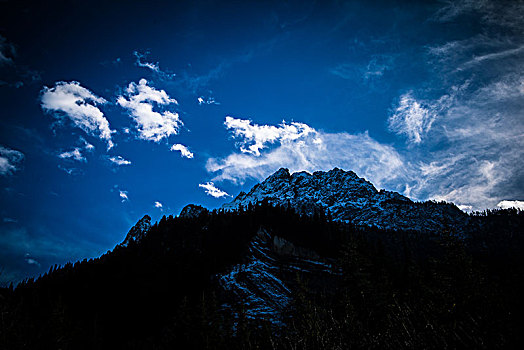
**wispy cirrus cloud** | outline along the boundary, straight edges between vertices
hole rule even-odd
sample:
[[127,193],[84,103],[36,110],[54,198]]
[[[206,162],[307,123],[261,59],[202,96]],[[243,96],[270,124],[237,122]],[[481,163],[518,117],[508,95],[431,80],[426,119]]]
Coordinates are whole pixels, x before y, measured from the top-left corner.
[[524,196],[522,185],[524,173],[520,166],[524,155],[524,113],[524,77],[522,73],[524,58],[524,41],[521,34],[524,15],[524,2],[483,1],[452,1],[441,9],[434,18],[438,21],[452,21],[463,15],[473,15],[483,29],[481,33],[429,47],[426,58],[434,77],[420,88],[411,90],[408,95],[402,95],[389,118],[390,130],[407,137],[411,141],[410,160],[417,170],[418,180],[408,189],[412,196],[422,199],[429,198],[452,201],[464,207],[476,210],[494,206],[507,198]]
[[97,96],[87,89],[81,86],[77,81],[67,82],[61,81],[56,83],[53,88],[44,87],[41,93],[41,106],[43,110],[49,112],[61,122],[64,118],[68,118],[74,126],[80,128],[88,134],[99,138],[107,143],[108,150],[113,147],[112,135],[115,131],[111,130],[107,119],[97,105],[106,104],[106,100]]
[[4,176],[11,175],[20,169],[20,165],[24,158],[24,154],[22,152],[2,146],[0,146],[0,175]]
[[173,151],[180,151],[182,157],[189,158],[187,159],[192,159],[194,156],[194,154],[185,146],[181,144],[173,144],[170,150]]
[[137,51],[134,51],[133,54],[136,58],[136,65],[140,67],[146,68],[152,71],[154,74],[162,79],[169,80],[175,78],[176,74],[162,70],[160,68],[159,62],[155,62],[155,63],[147,61],[150,52],[148,51],[141,53]]
[[433,16],[433,20],[444,22],[452,21],[463,15],[473,14],[479,16],[485,24],[522,31],[524,20],[522,15],[524,12],[524,3],[520,1],[481,0],[458,0],[446,2]]
[[203,184],[199,184],[199,187],[204,189],[206,193],[207,194],[215,198],[230,197],[232,196],[228,194],[228,193],[216,187],[213,182],[207,182]]
[[[137,125],[138,137],[145,140],[157,142],[172,135],[178,134],[183,123],[178,114],[161,108],[174,104],[179,104],[175,99],[170,98],[164,90],[158,90],[148,85],[147,79],[141,79],[138,84],[131,82],[126,90],[126,94],[118,97],[117,102],[120,106],[126,109]],[[158,111],[153,110],[154,105],[162,110]]]
[[411,142],[416,143],[420,143],[423,137],[430,129],[436,117],[436,113],[432,110],[424,106],[412,96],[412,92],[408,92],[400,97],[399,103],[394,112],[388,119],[389,129],[397,133],[406,135]]
[[393,55],[381,54],[373,54],[368,62],[346,62],[339,64],[333,68],[331,68],[329,72],[343,79],[350,80],[363,83],[367,85],[372,84],[375,80],[379,79],[388,71],[393,70],[395,58]]

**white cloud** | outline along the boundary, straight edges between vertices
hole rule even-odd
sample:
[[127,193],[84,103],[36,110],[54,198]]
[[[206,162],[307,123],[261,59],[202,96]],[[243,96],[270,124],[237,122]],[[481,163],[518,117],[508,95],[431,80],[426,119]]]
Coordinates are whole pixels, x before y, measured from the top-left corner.
[[131,161],[125,159],[121,156],[114,156],[109,158],[109,160],[113,163],[119,166],[124,165],[130,165],[131,163]]
[[59,158],[66,159],[74,159],[74,160],[86,162],[86,159],[82,154],[80,149],[76,147],[71,151],[64,152],[60,154],[59,153]]
[[150,52],[140,53],[136,51],[132,54],[134,54],[137,60],[136,61],[137,66],[149,69],[155,73],[158,76],[163,79],[170,79],[174,78],[177,74],[166,72],[162,70],[161,70],[158,62],[154,63],[145,61],[148,57],[149,53]]
[[213,97],[205,98],[202,96],[201,96],[197,98],[197,101],[199,105],[204,105],[202,104],[208,105],[212,104],[219,105],[220,103],[216,101]]
[[432,110],[424,106],[412,96],[412,92],[408,92],[400,97],[400,100],[398,106],[388,120],[389,128],[398,134],[405,134],[412,143],[419,143],[422,141],[422,137],[430,130],[433,123],[435,121],[436,115]]
[[122,200],[122,202],[128,201],[129,200],[128,195],[128,191],[119,190],[119,195]]
[[138,84],[131,82],[126,90],[126,97],[122,96],[118,97],[117,102],[119,105],[128,110],[131,116],[137,124],[137,129],[139,134],[139,138],[146,140],[158,142],[165,138],[178,133],[183,124],[177,112],[166,111],[158,112],[153,110],[153,104],[160,106],[166,106],[172,104],[178,104],[176,100],[169,97],[164,90],[157,90],[149,86],[146,79],[141,79]]
[[230,130],[235,138],[240,139],[239,144],[241,152],[251,154],[256,156],[260,156],[260,149],[266,148],[270,144],[277,142],[281,142],[294,141],[308,136],[316,131],[304,123],[293,122],[287,125],[284,120],[279,126],[253,124],[251,120],[243,119],[238,119],[227,116],[224,125]]
[[149,69],[153,71],[158,73],[160,71],[159,64],[160,63],[153,63],[144,61],[142,60],[146,58],[147,54],[142,54],[136,51],[133,53],[137,59],[136,64],[140,67],[148,68]]
[[80,141],[83,145],[84,149],[90,152],[94,150],[95,148],[95,146],[86,141],[83,137],[80,137]]
[[[244,137],[239,143],[241,153],[233,153],[224,158],[209,158],[205,168],[210,172],[216,173],[214,180],[227,180],[237,183],[241,183],[250,178],[261,180],[281,167],[289,168],[291,172],[304,170],[311,172],[318,170],[329,170],[336,167],[352,170],[379,186],[391,185],[394,189],[401,185],[405,189],[405,181],[408,171],[401,156],[397,153],[393,147],[379,143],[367,134],[329,133],[318,131],[306,124],[296,123],[290,125],[282,124],[278,127],[267,125],[252,125],[250,121],[239,120],[235,123],[230,121],[226,126],[237,125],[233,130],[237,137]],[[267,143],[271,143],[272,148],[266,147]]]
[[503,199],[516,194],[523,195],[519,182],[524,176],[524,172],[520,166],[524,153],[524,128],[522,108],[524,101],[524,79],[520,73],[512,73],[495,79],[484,80],[480,85],[477,77],[472,76],[473,80],[459,87],[452,86],[448,94],[436,99],[424,101],[436,115],[431,128],[426,134],[425,146],[409,155],[411,162],[418,164],[416,182],[411,189],[411,194],[420,199],[433,199],[451,201],[478,210],[493,207]]
[[21,152],[1,146],[0,147],[0,175],[10,175],[19,169],[20,164],[24,158],[24,154]]
[[194,154],[185,146],[181,144],[174,144],[171,148],[170,150],[173,151],[179,151],[181,152],[181,156],[186,158],[190,159],[194,157]]
[[[410,154],[411,160],[420,170],[417,180],[411,187],[411,194],[421,199],[430,198],[448,200],[478,210],[495,207],[507,198],[524,197],[522,182],[524,171],[521,166],[524,155],[524,116],[522,107],[524,103],[524,77],[522,71],[522,61],[524,57],[522,34],[524,3],[520,1],[472,0],[460,0],[446,3],[433,18],[439,21],[457,20],[462,14],[482,29],[474,35],[428,48],[426,59],[433,76],[422,88],[413,92],[423,106],[436,116],[426,133],[420,133],[422,141]],[[444,89],[448,90],[447,99],[435,98]]]
[[157,208],[163,208],[162,202],[161,204],[159,201],[155,201],[154,206]]
[[504,209],[515,208],[524,211],[524,201],[514,200],[501,200],[497,205],[499,208]]
[[41,100],[41,106],[45,111],[54,112],[53,115],[60,120],[65,116],[69,118],[73,125],[83,130],[88,134],[96,136],[105,141],[109,150],[113,145],[111,135],[114,131],[110,129],[108,121],[102,112],[97,106],[99,104],[106,104],[106,100],[95,95],[90,91],[74,81],[68,82],[61,81],[56,83],[53,88],[44,87],[42,91]]
[[230,197],[230,195],[226,192],[217,188],[214,184],[213,182],[208,182],[204,184],[199,184],[199,187],[205,189],[206,194],[210,195],[216,198],[226,197]]

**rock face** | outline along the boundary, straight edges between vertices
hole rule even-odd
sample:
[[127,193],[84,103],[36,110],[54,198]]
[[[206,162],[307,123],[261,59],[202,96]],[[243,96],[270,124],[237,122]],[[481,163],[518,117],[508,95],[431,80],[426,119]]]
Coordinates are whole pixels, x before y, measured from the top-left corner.
[[218,282],[223,291],[230,296],[231,303],[236,305],[223,305],[232,310],[243,309],[248,318],[262,318],[278,325],[282,324],[281,314],[284,309],[288,307],[293,299],[293,290],[296,284],[297,272],[312,284],[335,286],[337,278],[340,274],[339,268],[329,259],[322,258],[313,251],[309,249],[297,246],[290,242],[261,228],[249,244],[245,260],[242,264],[234,265],[227,273],[216,275]]
[[130,229],[123,242],[119,246],[127,247],[131,241],[137,242],[140,241],[147,233],[151,227],[151,217],[148,215],[146,215],[141,219]]
[[358,225],[373,226],[386,229],[399,229],[432,232],[452,231],[460,232],[466,223],[467,216],[453,204],[429,202],[420,203],[414,202],[399,193],[382,190],[378,191],[373,184],[358,176],[353,172],[335,168],[327,172],[319,171],[312,174],[305,172],[290,173],[288,169],[281,168],[267,179],[256,185],[247,193],[242,192],[231,202],[223,205],[222,209],[233,210],[265,200],[272,204],[292,207],[297,211],[312,214],[319,209],[329,213],[333,219]]
[[188,218],[195,218],[208,211],[207,209],[199,205],[189,204],[184,207],[181,211],[179,215],[179,217]]

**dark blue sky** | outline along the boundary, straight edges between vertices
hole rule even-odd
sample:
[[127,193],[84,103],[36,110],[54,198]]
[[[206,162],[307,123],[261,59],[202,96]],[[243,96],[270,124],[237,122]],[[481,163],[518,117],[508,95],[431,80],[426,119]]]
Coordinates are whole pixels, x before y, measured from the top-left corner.
[[99,255],[121,242],[129,228],[146,213],[158,220],[162,215],[177,214],[184,205],[194,202],[213,209],[267,176],[284,165],[292,170],[326,170],[336,166],[353,171],[382,188],[398,191],[416,200],[434,199],[452,201],[465,210],[524,205],[523,153],[524,145],[524,5],[522,1],[483,1],[446,2],[390,1],[277,1],[273,2],[228,1],[131,2],[59,1],[32,4],[18,1],[0,1],[0,272],[1,284],[48,271],[50,265]]

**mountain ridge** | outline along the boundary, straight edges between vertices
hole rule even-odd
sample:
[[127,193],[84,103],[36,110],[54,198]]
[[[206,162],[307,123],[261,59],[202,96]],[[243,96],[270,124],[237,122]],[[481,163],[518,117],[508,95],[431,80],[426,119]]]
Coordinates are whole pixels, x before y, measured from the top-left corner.
[[451,203],[438,203],[430,201],[422,202],[415,202],[399,193],[385,190],[377,190],[372,183],[358,176],[352,171],[345,171],[339,168],[335,168],[329,171],[316,171],[311,174],[304,171],[291,173],[285,167],[280,169],[252,188],[248,193],[242,192],[232,201],[223,205],[221,209],[234,210],[266,200],[273,205],[290,206],[299,212],[311,215],[320,210],[328,212],[334,220],[362,226],[373,226],[385,229],[397,229],[436,232],[447,231],[451,229],[457,232],[461,232],[467,223],[467,215]]

